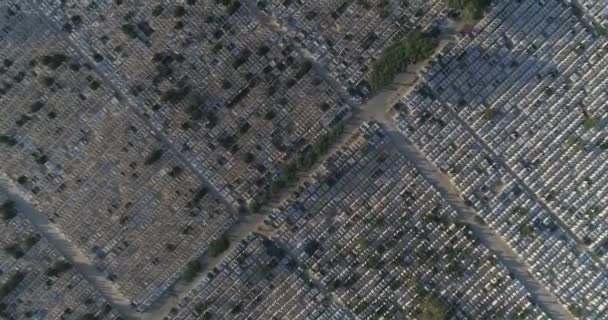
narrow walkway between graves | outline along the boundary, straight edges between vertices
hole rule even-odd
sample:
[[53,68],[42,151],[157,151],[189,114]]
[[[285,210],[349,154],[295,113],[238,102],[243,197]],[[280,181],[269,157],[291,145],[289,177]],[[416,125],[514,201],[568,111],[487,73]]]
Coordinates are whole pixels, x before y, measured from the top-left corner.
[[441,173],[439,169],[416,148],[413,143],[397,130],[387,114],[382,121],[386,127],[394,146],[401,151],[404,155],[453,207],[458,212],[460,221],[469,227],[476,235],[485,247],[495,254],[502,263],[522,284],[527,290],[541,309],[547,313],[551,319],[575,319],[573,315],[559,302],[555,296],[530,273],[530,268],[497,233],[488,226],[477,219],[478,215],[471,208],[467,207],[461,198],[460,193],[449,178]]
[[96,269],[92,262],[88,259],[78,247],[63,235],[59,229],[49,221],[47,216],[36,208],[35,201],[31,201],[28,196],[21,193],[18,188],[11,184],[6,176],[0,175],[0,192],[6,194],[7,198],[15,202],[20,214],[31,222],[35,230],[36,230],[49,241],[49,243],[63,255],[83,277],[93,284],[108,301],[110,305],[128,319],[141,319],[130,303],[128,299],[124,297],[115,285]]
[[608,265],[602,262],[595,252],[588,247],[580,237],[572,231],[570,227],[556,214],[542,197],[528,186],[519,175],[514,172],[503,157],[496,153],[477,133],[468,123],[461,118],[459,114],[450,108],[447,108],[448,112],[475,140],[478,143],[495,159],[518,184],[530,196],[551,216],[553,221],[557,223],[562,230],[573,240],[577,243],[577,249],[587,253],[597,265],[601,267],[603,272],[608,272]]

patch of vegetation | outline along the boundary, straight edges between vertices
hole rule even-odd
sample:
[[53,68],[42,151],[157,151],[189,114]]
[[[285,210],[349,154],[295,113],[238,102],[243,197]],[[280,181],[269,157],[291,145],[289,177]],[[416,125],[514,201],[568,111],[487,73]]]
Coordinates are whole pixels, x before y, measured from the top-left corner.
[[497,110],[493,108],[488,108],[484,110],[483,116],[485,120],[490,121],[495,118],[495,117],[497,114]]
[[464,16],[465,21],[469,22],[474,23],[482,19],[485,12],[491,4],[492,0],[448,0],[448,6],[454,9],[462,11]]
[[586,115],[585,118],[583,125],[584,124],[585,129],[589,130],[598,128],[599,126],[599,118],[596,116]]
[[533,234],[534,236],[534,229],[532,225],[528,224],[523,224],[525,225],[520,226],[519,230],[522,235],[526,237],[531,237]]
[[368,78],[372,91],[377,91],[392,81],[396,75],[407,70],[407,67],[412,64],[418,63],[430,57],[433,53],[438,44],[437,40],[429,34],[418,31],[414,31],[405,36],[405,37],[389,47],[384,51],[379,59],[372,64],[370,73]]
[[230,246],[230,241],[225,237],[223,236],[219,238],[214,240],[212,240],[209,244],[208,251],[210,256],[215,258],[216,257],[217,257],[227,250]]
[[183,173],[184,169],[179,166],[173,166],[169,172],[168,173],[169,176],[173,178],[175,178],[179,176]]
[[568,309],[575,317],[579,318],[583,317],[584,313],[584,309],[582,307],[575,305],[571,305]]
[[568,136],[566,141],[568,146],[572,147],[576,150],[575,151],[579,152],[584,150],[584,145],[582,141],[579,137],[572,136]]
[[40,58],[41,63],[45,66],[49,67],[50,69],[54,70],[58,68],[66,61],[68,57],[65,55],[61,53],[56,53],[49,55],[45,55]]
[[24,251],[19,244],[13,243],[14,244],[7,245],[4,249],[5,252],[9,255],[16,259],[19,259],[25,255],[25,253]]
[[203,269],[199,261],[197,260],[192,260],[187,263],[181,277],[182,280],[186,282],[191,282]]
[[37,164],[44,165],[47,161],[48,163],[48,157],[44,154],[40,152],[34,152],[33,151],[32,156]]
[[18,141],[11,135],[2,134],[1,136],[0,134],[0,144],[4,144],[11,147],[17,145]]
[[186,85],[181,86],[177,86],[176,88],[169,89],[165,92],[163,93],[161,97],[161,101],[176,104],[183,100],[183,99],[187,97],[191,90],[191,86],[186,84]]
[[598,147],[602,150],[608,150],[608,139],[605,140],[598,143]]
[[356,249],[360,251],[364,251],[368,246],[369,245],[369,241],[365,238],[364,237],[360,237],[355,241],[355,245]]
[[593,23],[596,33],[600,36],[607,36],[608,34],[608,30],[599,23],[596,21],[593,22]]
[[358,315],[365,311],[370,305],[370,302],[364,300],[360,302],[354,307],[353,312]]
[[72,268],[72,264],[66,261],[57,261],[50,267],[45,272],[46,276],[51,277],[58,277],[60,276],[67,271]]
[[201,187],[196,193],[190,201],[186,204],[186,208],[193,208],[198,205],[203,198],[208,194],[208,189],[205,187]]
[[289,186],[294,184],[297,180],[297,173],[303,171],[309,170],[329,149],[333,143],[335,143],[344,130],[343,124],[339,124],[315,143],[304,148],[297,158],[292,162],[284,167],[280,175],[273,180],[267,190],[266,190],[256,197],[255,201],[251,204],[250,209],[254,212],[259,212],[264,205],[268,202],[271,197],[276,195]]
[[147,156],[144,162],[145,165],[150,165],[156,162],[161,159],[162,155],[164,154],[164,150],[160,149],[157,149]]
[[27,115],[23,114],[15,121],[15,124],[20,127],[22,127],[28,122],[33,119],[33,118]]
[[238,10],[242,5],[240,1],[241,0],[216,0],[216,3],[219,4],[223,5],[226,9],[226,13],[229,17],[230,16],[237,12]]
[[442,320],[447,319],[447,309],[441,301],[431,295],[427,295],[423,300],[420,307],[421,309],[421,320]]
[[317,241],[313,239],[308,241],[307,242],[304,249],[304,250],[308,255],[312,256],[321,246],[321,244]]
[[523,310],[518,311],[515,316],[515,320],[523,320],[530,319],[531,315],[531,314],[530,310],[526,309],[521,309]]
[[26,275],[26,274],[22,272],[18,272],[14,274],[1,286],[0,287],[0,301],[2,300],[14,290],[24,279]]
[[41,237],[40,235],[37,234],[31,235],[25,239],[25,244],[29,251],[29,249],[30,249],[40,241]]
[[151,14],[155,17],[159,16],[164,11],[164,7],[161,5],[156,5],[153,9]]
[[79,318],[77,319],[82,320],[100,320],[101,318],[93,313],[85,313]]

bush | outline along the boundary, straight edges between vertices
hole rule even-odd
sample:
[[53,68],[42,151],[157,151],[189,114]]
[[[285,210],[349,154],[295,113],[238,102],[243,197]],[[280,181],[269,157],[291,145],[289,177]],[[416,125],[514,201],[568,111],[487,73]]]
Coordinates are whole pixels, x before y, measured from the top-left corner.
[[230,244],[229,240],[225,237],[223,235],[223,237],[211,241],[208,248],[209,255],[214,258],[219,256],[229,248]]
[[430,57],[438,44],[438,41],[429,34],[416,31],[407,35],[396,43],[387,48],[379,59],[372,64],[369,76],[369,82],[373,91],[376,91],[392,81],[395,76],[400,73],[406,71],[408,66],[422,61]]

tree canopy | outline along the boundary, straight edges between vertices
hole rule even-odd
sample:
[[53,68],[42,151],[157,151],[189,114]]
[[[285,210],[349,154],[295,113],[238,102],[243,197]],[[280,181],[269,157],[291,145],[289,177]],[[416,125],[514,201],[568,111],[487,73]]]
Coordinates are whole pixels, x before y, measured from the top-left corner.
[[403,38],[384,50],[380,58],[373,63],[371,67],[371,71],[369,75],[369,81],[372,91],[376,91],[391,82],[396,75],[407,70],[409,65],[418,63],[430,57],[438,44],[438,41],[428,33],[417,31],[410,33]]
[[221,237],[210,242],[208,250],[209,250],[209,255],[212,257],[217,257],[224,252],[229,248],[230,244],[229,240],[225,237]]

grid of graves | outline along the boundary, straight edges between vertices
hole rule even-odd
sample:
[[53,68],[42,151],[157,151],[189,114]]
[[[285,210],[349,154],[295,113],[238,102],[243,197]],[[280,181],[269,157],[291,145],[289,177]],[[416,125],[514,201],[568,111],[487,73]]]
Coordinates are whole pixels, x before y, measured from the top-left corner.
[[190,292],[165,319],[316,319],[323,320],[354,319],[348,309],[332,302],[329,296],[318,289],[295,259],[291,258],[288,252],[271,239],[255,234],[251,234],[239,243],[237,248],[211,273]]
[[319,281],[325,289],[346,305],[360,318],[410,319],[436,314],[462,319],[469,318],[495,318],[526,319],[547,318],[544,314],[528,300],[526,291],[475,237],[467,228],[455,222],[456,213],[423,177],[389,144],[382,131],[375,123],[363,125],[361,135],[348,146],[333,155],[316,174],[316,179],[294,200],[272,215],[266,222],[277,228],[276,241],[286,248],[308,269],[312,279]]
[[595,20],[593,23],[597,33],[602,36],[608,35],[608,2],[604,0],[596,1],[598,0],[580,0],[575,2],[576,4],[576,14],[580,16],[586,13],[590,15]]
[[523,1],[519,2],[503,2],[478,25],[473,33],[445,52],[429,69],[423,85],[397,105],[397,126],[445,173],[450,175],[468,203],[480,213],[490,226],[497,230],[528,263],[537,277],[569,307],[573,314],[588,317],[606,316],[608,288],[604,258],[600,261],[588,247],[602,249],[605,235],[605,171],[606,155],[602,148],[606,137],[603,118],[605,98],[602,64],[605,43],[590,34],[573,14],[571,7],[556,1]]
[[228,207],[201,184],[199,176],[154,135],[142,119],[130,111],[96,75],[91,65],[79,58],[43,20],[23,14],[21,24],[41,24],[40,33],[24,34],[19,46],[7,46],[2,49],[4,87],[0,101],[3,107],[0,111],[0,159],[7,175],[18,185],[33,196],[33,201],[72,241],[93,258],[98,268],[119,285],[136,306],[143,308],[148,305],[176,280],[177,273],[191,257],[202,254],[210,240],[217,237],[235,221]]
[[263,10],[274,17],[288,28],[295,40],[302,44],[321,62],[328,67],[333,77],[353,88],[366,78],[372,61],[380,55],[385,48],[411,30],[426,29],[446,15],[445,0],[426,1],[419,0],[411,1],[368,0],[362,1],[294,1],[270,0],[262,2]]
[[22,319],[26,318],[43,319],[119,319],[119,315],[93,287],[74,270],[70,262],[66,261],[48,242],[35,231],[30,223],[21,216],[15,204],[2,195],[0,199],[0,256],[0,316],[4,319]]
[[304,147],[325,135],[348,114],[348,107],[312,67],[312,63],[298,55],[294,49],[277,34],[264,27],[238,0],[220,4],[209,1],[186,1],[182,3],[140,4],[124,1],[119,4],[115,2],[93,3],[84,7],[81,3],[69,3],[62,7],[53,2],[44,4],[43,9],[57,24],[64,26],[62,31],[124,95],[140,112],[144,112],[153,126],[160,130],[215,187],[235,206],[243,207],[268,188],[287,162],[296,158]]

